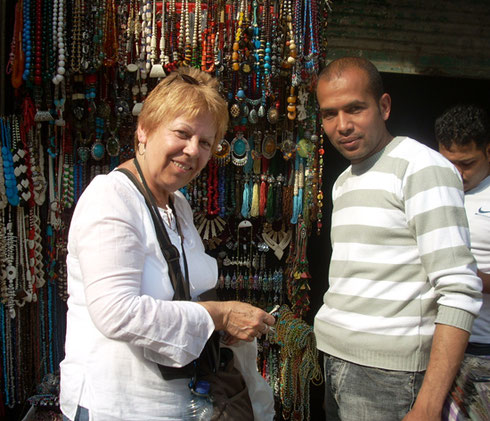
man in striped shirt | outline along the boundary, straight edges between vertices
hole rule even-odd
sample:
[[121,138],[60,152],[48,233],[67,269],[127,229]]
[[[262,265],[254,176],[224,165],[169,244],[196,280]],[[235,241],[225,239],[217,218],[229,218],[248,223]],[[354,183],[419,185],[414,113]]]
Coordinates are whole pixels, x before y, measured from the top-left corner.
[[324,303],[315,318],[315,332],[319,349],[325,353],[326,386],[325,407],[328,421],[391,421],[440,420],[443,403],[461,361],[472,325],[481,305],[481,280],[475,275],[476,265],[469,249],[468,225],[464,209],[462,182],[457,170],[438,153],[408,137],[393,137],[385,126],[391,110],[391,97],[384,91],[379,71],[367,60],[353,57],[334,60],[319,75],[317,95],[324,130],[333,146],[352,163],[339,177],[334,186],[331,240],[333,249],[329,272],[329,287],[324,297]]

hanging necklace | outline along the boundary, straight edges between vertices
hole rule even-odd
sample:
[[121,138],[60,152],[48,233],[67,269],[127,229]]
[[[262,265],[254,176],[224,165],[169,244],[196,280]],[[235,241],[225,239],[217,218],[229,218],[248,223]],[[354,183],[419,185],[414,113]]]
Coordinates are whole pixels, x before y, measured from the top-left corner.
[[105,7],[106,8],[104,30],[104,37],[102,42],[104,53],[104,66],[109,67],[116,65],[118,57],[118,38],[116,24],[117,26],[117,20],[116,7],[115,0],[107,0]]
[[202,15],[201,4],[201,0],[196,0],[194,4],[194,22],[192,35],[192,54],[191,63],[192,67],[199,67],[201,63],[201,52],[200,50],[201,46],[200,42],[197,41],[201,39],[201,25]]
[[[160,52],[160,65],[167,67],[170,61],[167,49],[168,47],[167,38],[167,25],[169,25],[168,21],[172,22],[172,16],[169,10],[169,17],[167,17],[165,0],[162,2],[161,23],[161,31],[159,44]],[[166,72],[162,69],[164,73]],[[163,77],[165,76],[160,76]]]
[[56,72],[52,78],[52,82],[57,85],[64,80],[66,70],[65,69],[65,40],[64,36],[65,28],[65,13],[64,0],[54,0],[53,17],[53,45],[56,46],[55,50],[57,53],[57,65]]
[[323,170],[324,158],[323,160],[325,150],[323,145],[324,141],[323,132],[320,136],[320,143],[317,150],[318,154],[317,158],[318,166],[318,175],[316,203],[317,213],[316,217],[317,229],[317,235],[320,235],[321,230],[322,226],[322,219],[323,215],[322,211],[323,205],[323,193],[322,189],[323,181]]
[[172,62],[167,65],[166,68],[167,71],[171,71],[175,67],[179,61],[180,44],[179,44],[182,33],[182,26],[180,27],[179,36],[177,38],[177,29],[176,25],[177,19],[177,14],[176,9],[175,0],[170,0],[169,5],[169,20],[170,26],[168,31],[166,31],[168,37],[169,51],[169,58],[172,57]]
[[216,65],[215,51],[217,34],[215,32],[215,19],[214,15],[215,11],[213,2],[209,0],[207,11],[207,24],[203,31],[201,52],[202,56],[201,61],[201,70],[211,73],[214,72]]
[[[80,73],[82,66],[82,17],[84,9],[85,9],[84,0],[75,0],[74,5],[72,11],[72,27],[73,25],[72,33],[71,56],[71,68],[74,73]],[[58,56],[59,60],[61,58]]]
[[25,149],[21,138],[19,121],[17,116],[13,115],[11,118],[11,137],[12,141],[11,145],[13,153],[12,158],[17,185],[17,190],[20,202],[19,203],[20,206],[32,206],[33,204],[31,189],[32,186],[30,178],[29,158],[28,153]]
[[2,156],[3,160],[6,194],[9,204],[16,207],[19,203],[19,196],[18,194],[16,177],[14,171],[14,166],[11,148],[11,138],[10,123],[8,119],[0,119],[0,124],[2,140]]
[[231,144],[231,158],[234,165],[239,166],[243,166],[247,163],[248,157],[248,153],[250,149],[250,146],[247,140],[244,136],[242,132],[238,132]]
[[183,60],[184,55],[184,51],[186,39],[185,26],[185,18],[186,14],[185,9],[185,0],[182,0],[181,5],[180,15],[179,34],[178,40],[179,60]]
[[150,70],[151,64],[150,55],[151,57],[151,33],[152,11],[151,0],[145,0],[140,13],[141,17],[140,49],[139,54],[140,63],[139,70],[142,78]]
[[245,7],[245,0],[240,0],[240,8],[238,14],[237,20],[238,22],[235,34],[235,40],[233,44],[232,63],[232,70],[236,72],[236,71],[240,70],[239,56],[240,42],[242,34],[242,27],[244,19]]
[[292,230],[290,229],[286,230],[283,223],[280,230],[275,230],[272,224],[266,222],[262,233],[262,237],[266,243],[273,251],[278,260],[281,260],[284,254],[284,251],[289,244],[291,240],[292,236]]
[[[156,0],[153,0],[152,21],[151,53],[151,70],[149,76],[153,78],[162,78],[166,76],[165,71],[163,67],[163,63],[168,62],[168,56],[165,60],[165,11],[166,7],[165,5],[165,1],[162,2],[161,27],[159,42],[157,43],[158,33],[158,28],[156,22]],[[160,51],[160,60],[161,61],[157,62],[157,44],[158,44]]]
[[[23,21],[22,6],[22,2],[17,2],[15,9],[15,19],[13,36],[12,37],[11,50],[6,72],[7,74],[11,73],[11,83],[14,88],[19,88],[22,84],[22,73],[26,64],[25,61],[26,58],[22,46]],[[29,54],[29,60],[30,58],[30,52]]]
[[33,66],[34,52],[33,45],[34,33],[32,29],[31,12],[31,6],[32,8],[31,0],[27,0],[23,2],[23,7],[22,11],[23,15],[22,47],[22,48],[25,53],[25,69],[23,73],[23,80],[27,82],[32,79],[31,71]]
[[231,157],[230,158],[231,148],[230,144],[224,137],[219,143],[215,150],[213,154],[215,159],[216,159],[219,166],[223,166],[227,165],[230,161]]

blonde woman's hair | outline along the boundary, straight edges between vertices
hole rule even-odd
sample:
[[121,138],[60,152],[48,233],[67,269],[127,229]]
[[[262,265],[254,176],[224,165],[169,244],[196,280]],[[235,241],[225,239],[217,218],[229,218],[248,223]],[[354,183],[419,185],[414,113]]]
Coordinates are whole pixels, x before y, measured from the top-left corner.
[[[138,118],[138,125],[143,129],[148,137],[163,124],[167,123],[182,115],[193,118],[204,112],[209,112],[212,116],[216,131],[213,147],[213,151],[226,132],[228,124],[228,110],[226,101],[219,92],[217,79],[207,73],[191,67],[181,67],[164,78],[149,94],[144,103]],[[138,141],[137,135],[135,133],[135,147],[137,147]]]

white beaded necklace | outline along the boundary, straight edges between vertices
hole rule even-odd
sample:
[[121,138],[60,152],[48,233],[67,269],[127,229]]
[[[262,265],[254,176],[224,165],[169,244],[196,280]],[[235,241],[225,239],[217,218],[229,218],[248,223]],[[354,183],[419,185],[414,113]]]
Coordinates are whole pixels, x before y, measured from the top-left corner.
[[65,20],[65,13],[64,0],[54,0],[53,7],[53,45],[57,46],[58,56],[58,60],[56,74],[51,81],[56,85],[57,85],[64,80],[65,70],[65,44],[64,40]]

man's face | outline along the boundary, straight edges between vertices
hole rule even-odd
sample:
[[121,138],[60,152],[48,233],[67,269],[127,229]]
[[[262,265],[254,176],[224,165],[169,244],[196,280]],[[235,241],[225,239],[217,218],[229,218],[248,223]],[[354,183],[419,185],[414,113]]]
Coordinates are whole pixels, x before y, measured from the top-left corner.
[[485,150],[477,148],[475,143],[471,142],[470,144],[462,146],[454,144],[447,150],[441,143],[439,146],[440,153],[448,159],[458,170],[463,178],[464,190],[466,192],[478,186],[482,180],[486,178],[490,173],[490,145],[487,146]]
[[329,79],[322,78],[318,81],[317,90],[317,97],[320,108],[323,128],[333,146],[346,158],[353,164],[360,163],[382,149],[391,140],[391,136],[386,129],[385,122],[389,116],[391,108],[391,100],[388,94],[383,94],[379,101],[375,100],[368,88],[368,78],[364,71],[354,68],[344,70],[340,76]]

